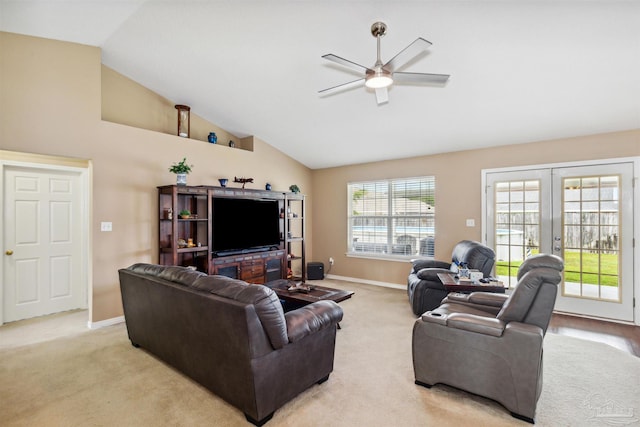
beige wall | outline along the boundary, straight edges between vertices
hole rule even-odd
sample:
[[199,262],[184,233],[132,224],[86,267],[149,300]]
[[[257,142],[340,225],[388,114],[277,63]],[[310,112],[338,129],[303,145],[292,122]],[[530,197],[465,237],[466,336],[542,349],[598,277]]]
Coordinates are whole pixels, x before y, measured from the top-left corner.
[[[163,97],[110,68],[102,65],[101,76],[101,92],[102,96],[101,111],[101,116],[103,120],[173,135],[177,135],[177,111],[175,107],[176,103]],[[236,148],[252,149],[250,146],[244,148],[242,139],[211,123],[198,116],[197,111],[192,109],[190,113],[190,138],[206,142],[209,132],[215,132],[218,138],[218,144],[228,146],[228,141],[233,140]]]
[[[330,274],[376,281],[406,285],[409,266],[407,262],[372,260],[345,256],[347,248],[347,199],[346,186],[348,182],[366,180],[434,175],[436,179],[436,259],[449,260],[455,242],[465,239],[482,240],[481,231],[482,214],[481,209],[481,169],[636,156],[640,156],[640,130],[558,140],[449,153],[437,155],[317,170],[313,171],[313,190],[314,198],[323,202],[315,204],[313,230],[315,238],[313,242],[314,260],[327,263],[330,256],[336,260]],[[467,218],[474,218],[476,226],[472,228],[466,227]]]
[[[216,185],[218,178],[239,176],[254,177],[255,183],[246,188],[262,188],[269,181],[275,191],[288,191],[289,185],[296,183],[309,197],[308,221],[312,223],[311,171],[258,138],[253,138],[253,152],[118,124],[101,120],[101,54],[98,48],[69,43],[0,32],[0,150],[84,159],[92,163],[91,242],[92,283],[91,296],[91,321],[95,322],[122,315],[117,269],[138,262],[157,262],[157,186],[175,183],[175,176],[167,171],[170,165],[185,156],[195,168],[188,178],[189,184]],[[100,221],[112,221],[113,232],[100,232]],[[307,236],[312,239],[312,230],[308,227]]]
[[[309,196],[306,212],[308,241],[307,250],[308,260],[326,262],[329,256],[335,257],[334,274],[384,282],[405,284],[408,267],[406,262],[376,261],[346,257],[346,182],[395,177],[435,175],[437,181],[436,256],[447,259],[455,242],[465,238],[480,239],[481,203],[480,169],[489,168],[640,155],[640,130],[447,154],[311,171],[258,138],[248,138],[248,144],[253,143],[253,152],[174,136],[168,133],[156,132],[101,120],[102,114],[100,49],[92,47],[0,32],[0,150],[75,158],[91,162],[93,175],[91,231],[92,245],[92,322],[108,319],[122,314],[116,269],[138,262],[156,262],[157,258],[156,186],[174,183],[176,177],[167,171],[169,165],[186,156],[195,167],[189,178],[189,184],[215,184],[218,178],[238,176],[254,177],[254,188],[262,188],[268,180],[276,191],[286,191],[294,182]],[[100,221],[113,221],[113,233],[100,232]],[[476,228],[465,227],[465,218],[475,218]],[[148,93],[141,102],[158,95]],[[118,97],[111,97],[112,105],[118,105]],[[462,189],[465,196],[463,201],[459,196]]]

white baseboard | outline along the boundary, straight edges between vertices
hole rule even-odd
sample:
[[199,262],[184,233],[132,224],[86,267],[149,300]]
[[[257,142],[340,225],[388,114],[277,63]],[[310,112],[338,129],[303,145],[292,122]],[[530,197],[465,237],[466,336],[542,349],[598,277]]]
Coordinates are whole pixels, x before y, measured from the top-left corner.
[[125,321],[124,316],[120,316],[113,318],[104,320],[96,322],[93,322],[89,321],[88,324],[89,329],[98,329],[109,326],[115,325],[121,323]]
[[403,290],[407,290],[407,286],[393,283],[377,281],[369,280],[365,279],[357,278],[329,274],[325,277],[328,279],[342,280],[345,281],[361,283],[366,284],[383,287]]

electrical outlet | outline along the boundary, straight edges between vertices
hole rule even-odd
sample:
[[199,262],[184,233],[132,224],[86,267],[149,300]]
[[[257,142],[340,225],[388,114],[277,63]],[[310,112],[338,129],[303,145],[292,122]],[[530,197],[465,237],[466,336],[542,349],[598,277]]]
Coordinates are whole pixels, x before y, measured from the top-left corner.
[[333,257],[329,257],[329,264],[332,265],[334,264],[334,259]]
[[101,231],[109,232],[112,231],[112,222],[101,222]]

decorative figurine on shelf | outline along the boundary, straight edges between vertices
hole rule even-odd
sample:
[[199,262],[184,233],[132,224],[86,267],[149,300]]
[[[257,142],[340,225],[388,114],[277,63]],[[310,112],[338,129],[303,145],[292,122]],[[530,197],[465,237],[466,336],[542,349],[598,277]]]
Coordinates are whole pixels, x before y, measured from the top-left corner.
[[298,186],[294,184],[289,187],[289,189],[290,191],[297,194],[298,192],[299,194],[300,190]]
[[216,132],[210,132],[208,136],[208,141],[209,143],[216,144],[217,142],[217,135],[214,133]]
[[186,162],[186,156],[182,161],[173,164],[169,169],[169,171],[176,174],[177,178],[177,185],[187,185],[187,175],[192,171],[193,165],[188,165]]
[[220,179],[219,178],[220,186],[222,187],[226,187],[227,183],[228,183],[228,179],[224,178]]
[[265,188],[267,191],[271,191],[272,189],[272,187],[270,183],[266,183]]
[[235,144],[234,141],[230,140],[228,144],[229,147],[231,148],[235,148]]
[[238,183],[242,183],[242,189],[244,189],[246,183],[253,183],[253,178],[246,178],[242,177],[240,178],[234,177],[234,182]]

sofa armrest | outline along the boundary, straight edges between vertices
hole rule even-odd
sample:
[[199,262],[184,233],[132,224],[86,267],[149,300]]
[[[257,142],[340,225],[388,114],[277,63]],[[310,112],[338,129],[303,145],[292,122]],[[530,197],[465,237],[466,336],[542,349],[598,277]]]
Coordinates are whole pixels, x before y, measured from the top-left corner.
[[329,327],[334,327],[343,319],[343,312],[337,303],[330,301],[318,301],[295,310],[285,313],[285,317],[289,342],[292,343],[297,341],[322,329]]

